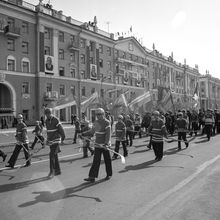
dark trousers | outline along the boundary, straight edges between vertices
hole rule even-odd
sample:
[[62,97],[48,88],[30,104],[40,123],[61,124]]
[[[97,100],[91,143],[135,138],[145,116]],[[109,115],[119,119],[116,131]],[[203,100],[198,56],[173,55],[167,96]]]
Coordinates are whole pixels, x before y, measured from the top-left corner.
[[49,161],[50,159],[50,173],[59,173],[60,171],[60,167],[59,163],[58,154],[60,151],[59,144],[57,143],[50,146]]
[[[127,145],[132,146],[133,144],[133,131],[127,131],[126,134],[126,139]],[[129,142],[130,142],[130,143],[129,144]]]
[[[127,150],[127,146],[126,141],[122,141],[116,140],[115,143],[115,152],[119,153],[117,152],[119,152],[120,143],[122,143],[124,154],[124,156],[127,156],[128,154]],[[117,158],[118,155],[114,154],[113,157],[116,158]]]
[[0,157],[4,157],[5,155],[5,154],[1,149],[0,151]]
[[181,140],[185,141],[185,145],[188,146],[187,140],[186,137],[186,132],[178,132],[178,148],[181,148]]
[[36,135],[34,141],[31,146],[31,147],[33,150],[36,143],[37,143],[38,139],[41,141],[41,145],[44,146],[44,137],[41,135]]
[[219,135],[220,131],[220,121],[218,121],[217,124],[217,132]]
[[190,133],[191,137],[194,131],[195,134],[196,136],[199,128],[199,127],[197,122],[192,122],[192,131]]
[[135,127],[134,125],[134,132],[133,139],[135,139],[135,135],[138,134],[140,139],[142,136],[141,130],[141,126],[136,125]]
[[93,161],[93,163],[90,169],[89,173],[89,177],[93,178],[97,178],[98,176],[101,160],[101,155],[103,154],[107,176],[112,176],[112,163],[110,153],[108,150],[97,148],[95,148],[94,156]]
[[83,156],[86,157],[88,156],[88,149],[91,153],[91,155],[94,151],[90,146],[90,141],[89,140],[85,140],[83,147]]
[[[25,161],[26,160],[30,157],[28,146],[28,144],[22,144],[24,145],[16,144],[15,148],[8,162],[8,163],[10,166],[14,166],[16,162],[21,149],[23,148],[24,153],[25,157]],[[29,165],[30,164],[30,160],[26,162],[26,165]]]
[[212,133],[212,125],[205,125],[205,131],[208,139],[209,141]]
[[74,142],[76,142],[77,138],[77,134],[81,131],[77,130],[75,130],[73,141]]
[[151,141],[152,145],[155,155],[157,159],[162,159],[163,155],[163,142],[156,142],[152,141],[152,143]]
[[148,148],[151,148],[152,144],[152,135],[150,135],[149,144],[148,143]]

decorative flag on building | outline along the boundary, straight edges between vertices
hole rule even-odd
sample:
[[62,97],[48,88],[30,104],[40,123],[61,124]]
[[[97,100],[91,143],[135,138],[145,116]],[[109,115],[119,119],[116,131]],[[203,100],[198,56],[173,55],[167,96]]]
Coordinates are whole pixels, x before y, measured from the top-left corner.
[[168,88],[162,87],[158,87],[158,107],[162,112],[166,113],[168,111],[175,111],[174,107],[172,94],[170,89]]
[[149,91],[147,92],[146,92],[143,94],[139,96],[129,103],[128,106],[132,112],[133,110],[134,112],[135,106],[140,107],[144,105],[145,104],[149,103],[151,100],[151,95]]
[[68,95],[68,96],[63,98],[63,97],[59,99],[56,103],[56,104],[53,108],[53,110],[58,110],[69,107],[77,104],[76,103],[76,102],[72,94]]
[[199,100],[198,89],[198,82],[197,82],[194,93],[193,98],[196,102],[197,101]]
[[82,107],[81,111],[83,112],[87,111],[86,110],[89,106],[90,105],[93,103],[98,103],[99,101],[98,96],[98,92],[97,91],[95,92],[88,98],[82,102],[81,103],[81,109]]
[[197,82],[194,93],[193,97],[192,97],[194,101],[193,106],[193,108],[199,108],[199,99],[198,86],[198,82]]

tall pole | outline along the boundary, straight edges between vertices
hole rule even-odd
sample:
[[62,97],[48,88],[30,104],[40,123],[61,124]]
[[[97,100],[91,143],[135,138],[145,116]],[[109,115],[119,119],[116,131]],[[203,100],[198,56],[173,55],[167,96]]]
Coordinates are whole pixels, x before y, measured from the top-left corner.
[[80,34],[82,31],[81,29],[80,32],[78,34],[78,47],[77,62],[77,93],[78,97],[77,102],[78,100],[77,105],[78,115],[80,122],[81,120],[81,82],[80,67]]

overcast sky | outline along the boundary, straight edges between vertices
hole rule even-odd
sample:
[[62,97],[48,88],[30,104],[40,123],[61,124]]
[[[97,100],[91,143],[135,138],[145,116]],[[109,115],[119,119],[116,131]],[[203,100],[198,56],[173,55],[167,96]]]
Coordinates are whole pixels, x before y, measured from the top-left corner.
[[[144,46],[152,51],[153,42],[157,50],[165,56],[169,56],[173,52],[174,59],[178,62],[184,63],[184,58],[189,66],[194,67],[198,64],[200,73],[204,74],[207,69],[211,75],[220,79],[220,4],[219,0],[142,0],[54,0],[44,0],[43,3],[50,2],[55,10],[62,10],[64,15],[69,16],[77,20],[84,22],[93,21],[94,16],[97,16],[98,28],[113,33],[128,33],[132,25],[133,36],[141,40]],[[39,0],[24,0],[33,4],[38,4]]]

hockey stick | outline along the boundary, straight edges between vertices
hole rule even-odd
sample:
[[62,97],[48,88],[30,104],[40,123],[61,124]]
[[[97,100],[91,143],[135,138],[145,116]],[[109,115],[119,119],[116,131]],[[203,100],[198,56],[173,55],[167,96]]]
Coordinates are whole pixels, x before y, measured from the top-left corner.
[[[41,150],[44,148],[39,148],[38,150],[31,154],[30,155],[30,156],[26,159],[24,164],[19,166],[16,171],[16,173],[22,168],[26,165],[27,162],[31,160],[31,158]],[[25,148],[23,144],[20,144],[25,151],[28,152],[26,148]],[[14,176],[10,178],[10,180],[14,178],[16,176]]]
[[[45,145],[45,142],[42,142],[39,137],[35,134],[35,136],[41,144],[43,146]],[[40,149],[45,148],[43,147]]]
[[[190,140],[190,141],[179,140],[174,138],[170,138],[170,137],[166,140],[165,141],[169,143],[170,143],[174,141],[178,141],[177,142],[179,141],[184,143],[188,143],[192,141],[194,138],[195,140],[195,137],[191,139]],[[157,137],[162,137],[162,135],[158,135],[150,133],[147,134],[150,135]]]
[[115,154],[119,156],[121,159],[122,164],[125,164],[125,157],[119,153],[117,152],[116,152],[109,147],[106,147],[106,148],[92,140],[83,136],[82,137],[81,135],[82,139],[87,140],[93,143],[97,148],[106,149]]

